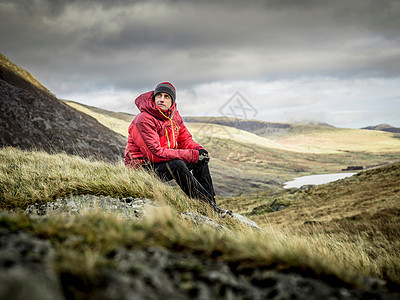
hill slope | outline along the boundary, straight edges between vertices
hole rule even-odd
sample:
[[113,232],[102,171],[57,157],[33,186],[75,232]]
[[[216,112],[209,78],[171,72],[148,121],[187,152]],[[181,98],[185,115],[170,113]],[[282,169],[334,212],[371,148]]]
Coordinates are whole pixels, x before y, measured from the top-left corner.
[[[252,197],[241,197],[225,198],[221,201],[221,205],[229,209],[235,209],[240,213],[247,215],[265,230],[277,230],[284,233],[296,236],[300,239],[309,239],[310,235],[314,238],[308,241],[310,249],[317,249],[327,246],[334,248],[338,251],[337,255],[345,255],[349,266],[357,260],[369,268],[371,272],[378,269],[384,270],[384,278],[396,278],[396,282],[400,280],[400,259],[397,254],[400,247],[400,207],[400,163],[365,171],[347,178],[326,184],[304,189],[291,189],[270,195],[261,193]],[[344,250],[343,245],[352,245],[352,250]],[[295,245],[295,241],[291,242]]]
[[373,130],[377,130],[389,132],[396,133],[400,133],[400,128],[395,127],[387,124],[378,124],[380,125],[372,126],[368,126],[361,129]]
[[88,157],[94,157],[111,161],[117,161],[122,159],[123,152],[125,145],[125,138],[99,123],[96,119],[72,108],[59,100],[34,78],[31,74],[12,63],[5,56],[0,55],[0,126],[1,130],[0,139],[0,147],[11,146],[23,149],[41,149],[51,152],[64,152],[78,154]]
[[[391,211],[395,217],[400,218],[400,209],[398,206],[400,199],[400,164],[394,164],[385,167],[364,171],[347,178],[326,184],[317,186],[303,190],[292,190],[283,192],[281,196],[273,196],[268,200],[275,200],[286,205],[290,205],[287,209],[277,212],[264,215],[259,209],[254,209],[255,214],[254,218],[260,223],[275,224],[280,224],[284,226],[292,226],[297,227],[305,224],[322,223],[327,224],[333,221],[346,220],[358,220],[362,218],[368,219],[372,215],[380,214],[386,211]],[[398,223],[399,219],[393,224]]]

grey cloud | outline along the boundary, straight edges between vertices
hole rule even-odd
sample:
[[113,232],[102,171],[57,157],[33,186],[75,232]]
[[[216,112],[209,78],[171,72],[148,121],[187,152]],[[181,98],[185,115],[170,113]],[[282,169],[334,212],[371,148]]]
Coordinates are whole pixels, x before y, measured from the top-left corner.
[[9,3],[17,7],[19,12],[27,14],[41,14],[42,16],[51,15],[49,16],[60,15],[64,11],[67,6],[72,5],[79,3],[79,4],[87,6],[92,5],[99,5],[107,9],[111,7],[126,5],[134,3],[144,2],[146,0],[115,0],[111,1],[103,0],[38,0],[34,1],[30,0],[2,0],[1,2],[5,3]]
[[1,12],[0,40],[5,53],[37,71],[39,75],[56,89],[92,89],[107,85],[125,89],[146,87],[165,76],[188,88],[194,84],[216,81],[248,79],[266,80],[272,78],[307,76],[400,76],[399,60],[400,32],[400,6],[398,1],[357,0],[321,1],[314,0],[222,1],[106,1],[86,0],[60,1],[40,0],[36,1],[20,0],[14,1],[2,0],[0,5],[7,4],[7,11]]

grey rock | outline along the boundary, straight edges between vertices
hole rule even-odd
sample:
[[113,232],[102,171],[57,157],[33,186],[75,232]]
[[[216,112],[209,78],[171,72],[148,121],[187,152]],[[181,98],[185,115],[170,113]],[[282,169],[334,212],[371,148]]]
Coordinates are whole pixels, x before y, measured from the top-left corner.
[[[261,214],[267,212],[273,212],[282,210],[286,208],[287,208],[287,206],[283,204],[279,203],[277,199],[276,199],[270,204],[263,204],[253,208],[251,214],[254,215]],[[297,188],[296,190],[298,190]]]
[[239,221],[243,224],[247,226],[251,227],[258,230],[261,230],[257,224],[253,221],[245,217],[244,216],[237,213],[233,213],[233,217],[237,220]]
[[298,189],[303,190],[304,190],[312,188],[316,186],[315,184],[306,184],[308,185],[303,185]]
[[286,208],[286,206],[280,203],[275,199],[271,205],[270,206],[271,210],[274,211],[278,211],[282,210]]
[[66,198],[61,198],[54,201],[41,204],[37,204],[31,205],[26,208],[25,212],[29,214],[41,216],[53,214],[77,214],[79,215],[86,211],[89,211],[95,209],[100,209],[106,212],[110,212],[118,214],[128,219],[133,219],[142,217],[145,213],[145,206],[158,206],[155,202],[146,198],[135,198],[131,197],[123,198],[118,198],[107,196],[83,195],[72,195]]
[[[231,230],[224,226],[216,222],[212,219],[205,216],[199,215],[192,212],[185,212],[181,214],[184,217],[191,220],[194,224],[205,224],[210,226],[218,230],[224,230],[228,232],[231,232]],[[261,230],[255,222],[237,213],[232,213],[232,217],[246,226],[248,226],[258,230]]]
[[19,300],[31,299],[32,300],[51,300],[64,299],[61,287],[58,278],[49,265],[54,253],[49,243],[36,238],[24,233],[14,233],[4,230],[0,230],[0,299],[4,300],[8,299]]
[[229,229],[222,225],[216,222],[212,219],[205,216],[199,215],[192,212],[185,212],[181,214],[184,218],[191,220],[194,224],[198,225],[201,224],[205,224],[210,226],[213,228],[220,230],[222,229],[223,230],[230,231]]

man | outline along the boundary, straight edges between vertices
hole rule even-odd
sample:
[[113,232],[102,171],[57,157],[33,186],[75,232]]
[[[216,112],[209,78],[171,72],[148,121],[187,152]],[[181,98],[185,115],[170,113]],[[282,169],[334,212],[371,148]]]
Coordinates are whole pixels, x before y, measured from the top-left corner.
[[162,179],[168,181],[174,179],[186,194],[190,197],[200,199],[211,205],[220,216],[232,215],[231,211],[220,208],[215,202],[215,194],[208,164],[210,158],[207,151],[199,144],[194,142],[191,135],[185,126],[182,119],[177,110],[176,99],[176,88],[169,82],[160,82],[154,90],[141,95],[134,101],[140,111],[128,128],[129,133],[124,162],[126,166],[153,170]]

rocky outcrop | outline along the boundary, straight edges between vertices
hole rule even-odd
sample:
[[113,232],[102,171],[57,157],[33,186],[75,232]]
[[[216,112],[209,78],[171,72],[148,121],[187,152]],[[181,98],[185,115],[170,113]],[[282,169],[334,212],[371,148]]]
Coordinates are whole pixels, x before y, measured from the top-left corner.
[[[118,198],[107,196],[83,195],[73,195],[66,198],[58,199],[52,202],[48,202],[39,204],[34,204],[29,206],[25,209],[25,213],[35,216],[41,216],[59,214],[65,214],[80,215],[85,212],[95,209],[100,209],[104,212],[109,212],[117,214],[129,220],[140,218],[144,216],[150,206],[153,210],[160,207],[160,205],[154,201],[146,198],[135,198],[131,197],[123,198]],[[230,231],[229,229],[209,218],[192,212],[182,212],[181,216],[196,225],[206,225],[218,230]],[[245,226],[248,226],[254,229],[261,230],[256,223],[241,215],[233,212],[233,218],[240,222]]]
[[[74,299],[78,296],[87,299],[117,300],[122,299],[279,299],[400,299],[399,294],[390,293],[383,281],[372,278],[364,278],[357,289],[333,276],[317,274],[296,268],[284,271],[248,266],[248,262],[242,265],[239,261],[224,261],[188,252],[183,253],[160,247],[138,247],[134,249],[121,247],[107,254],[107,267],[100,267],[95,270],[88,286],[87,279],[64,271],[61,275],[52,269],[52,261],[56,258],[51,244],[29,234],[2,229],[0,233],[0,299]],[[146,206],[158,207],[156,203],[147,199],[130,197],[121,199],[103,196],[80,195],[57,200],[53,202],[29,207],[26,212],[34,216],[57,214],[79,214],[88,209],[98,208],[104,211],[118,212],[129,219],[141,217],[146,213]],[[189,213],[182,214],[198,224],[206,224],[219,230],[226,230],[221,226],[210,224],[213,220]]]
[[6,66],[2,58],[0,68],[0,147],[10,146],[25,150],[43,150],[51,153],[62,152],[111,161],[117,161],[122,159],[126,138],[100,124],[96,119],[76,110],[59,100],[41,85],[22,76],[23,72],[17,66],[9,67],[10,61]]

